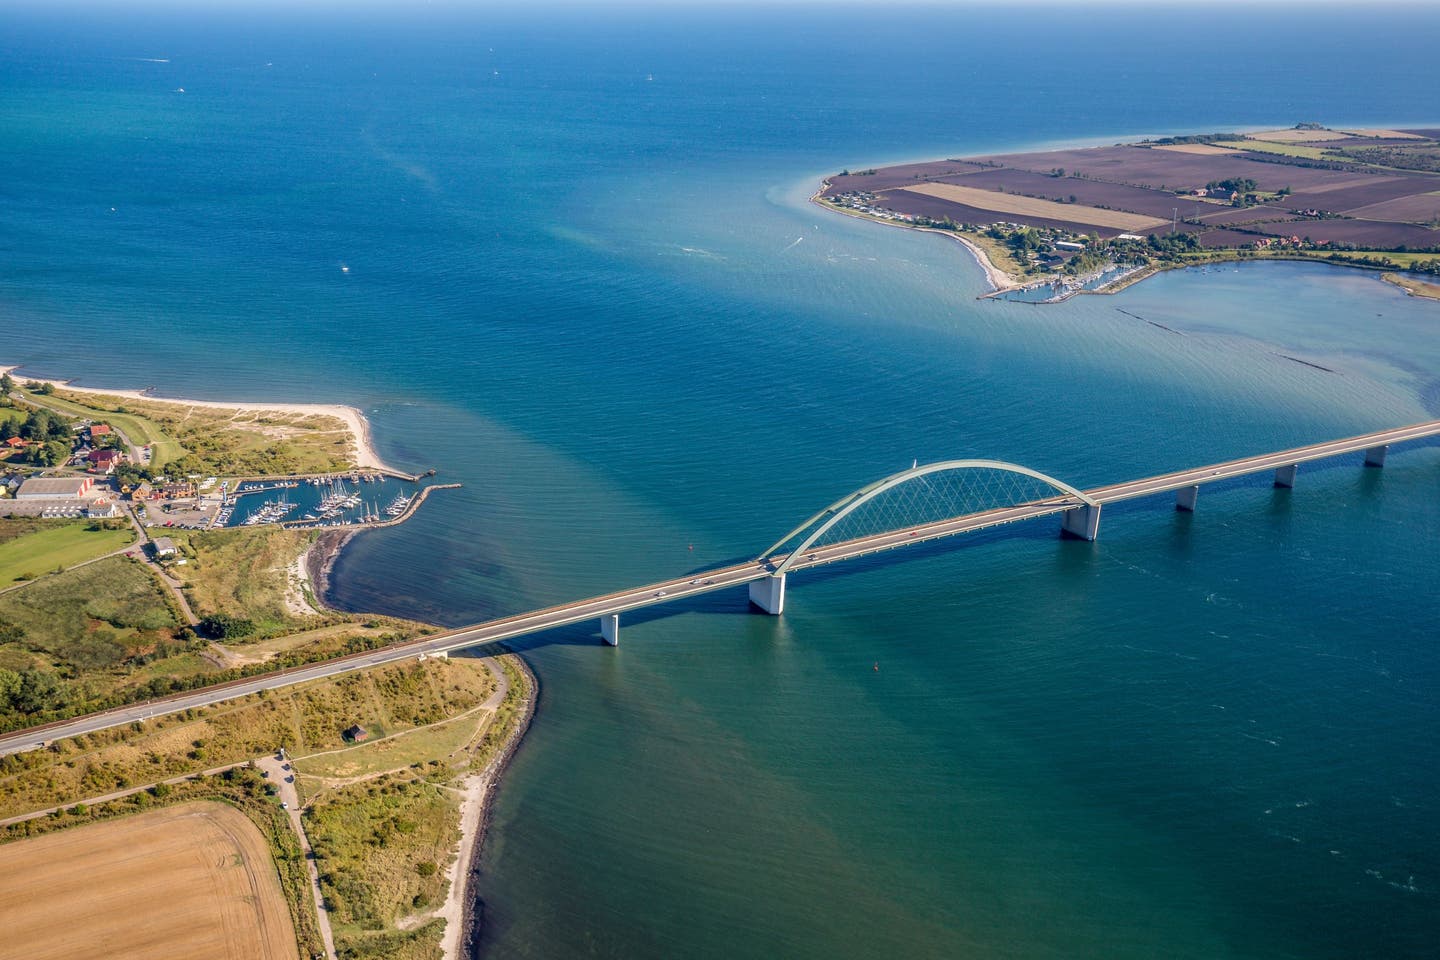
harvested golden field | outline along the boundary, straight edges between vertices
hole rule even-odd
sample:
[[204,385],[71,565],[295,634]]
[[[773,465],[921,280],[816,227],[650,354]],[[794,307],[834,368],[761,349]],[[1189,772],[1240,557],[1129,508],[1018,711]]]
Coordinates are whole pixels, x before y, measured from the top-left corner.
[[0,847],[0,927],[6,931],[0,956],[40,960],[103,957],[113,960],[163,957],[178,960],[265,960],[298,958],[296,938],[268,848],[258,829],[240,811],[220,803],[189,803],[157,811],[70,829]]
[[1390,139],[1405,139],[1422,140],[1426,138],[1416,134],[1399,131],[1382,129],[1348,129],[1340,132],[1354,136]]
[[1279,130],[1256,132],[1245,135],[1251,139],[1269,142],[1282,143],[1299,143],[1317,141],[1331,141],[1344,138],[1345,132],[1322,129],[1318,130],[1310,129],[1284,129]]
[[1020,216],[1043,217],[1063,221],[1107,227],[1130,231],[1143,231],[1167,224],[1167,220],[1083,205],[1063,203],[945,183],[926,183],[900,188],[908,192],[931,196],[984,210]]
[[1199,155],[1218,155],[1233,154],[1241,152],[1234,148],[1218,146],[1206,143],[1188,143],[1182,144],[1154,145],[1151,149],[1161,150],[1180,153]]

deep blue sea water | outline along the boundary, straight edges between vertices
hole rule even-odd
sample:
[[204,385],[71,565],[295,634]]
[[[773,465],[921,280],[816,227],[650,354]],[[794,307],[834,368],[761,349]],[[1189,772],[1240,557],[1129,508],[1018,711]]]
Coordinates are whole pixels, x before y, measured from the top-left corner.
[[[333,603],[459,624],[752,555],[825,502],[915,460],[981,456],[1018,462],[1085,486],[1440,416],[1440,311],[1360,273],[1284,263],[1159,275],[1115,297],[1079,297],[1056,307],[979,301],[980,271],[955,243],[833,216],[805,202],[821,175],[855,165],[1154,134],[1295,124],[1436,125],[1440,14],[1428,7],[1043,8],[858,6],[561,8],[335,6],[221,9],[10,6],[0,19],[0,359],[34,372],[192,396],[347,401],[366,409],[387,459],[465,483],[402,527],[358,538],[338,564]],[[1098,543],[1061,542],[1044,522],[917,555],[794,578],[783,618],[752,615],[739,592],[625,622],[618,650],[578,627],[524,644],[544,689],[540,713],[503,786],[483,859],[484,957],[1428,957],[1440,928],[1440,665],[1439,446],[1395,452],[1383,472],[1348,463],[1305,469],[1293,493],[1246,482],[1204,491],[1197,515],[1176,515],[1165,498],[1107,510]]]

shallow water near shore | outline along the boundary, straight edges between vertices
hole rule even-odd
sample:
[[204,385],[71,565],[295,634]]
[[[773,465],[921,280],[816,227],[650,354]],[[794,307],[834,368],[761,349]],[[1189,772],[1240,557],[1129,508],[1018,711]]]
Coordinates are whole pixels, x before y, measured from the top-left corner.
[[[386,460],[466,485],[431,499],[409,523],[354,538],[333,570],[332,603],[458,625],[751,556],[826,502],[916,460],[982,456],[1021,463],[1084,487],[1440,416],[1440,311],[1361,272],[1290,263],[1241,264],[1157,275],[1122,293],[1042,306],[979,300],[981,271],[955,242],[833,216],[805,200],[826,172],[901,159],[1262,124],[1432,121],[1437,13],[1412,7],[1400,13],[1254,14],[1253,33],[1204,48],[1223,63],[1200,97],[1172,75],[1180,12],[1140,23],[1072,13],[1038,31],[1030,13],[926,10],[922,46],[916,11],[617,13],[611,17],[368,13],[343,21],[269,11],[246,23],[217,13],[73,25],[36,12],[16,16],[0,66],[0,196],[8,212],[0,359],[88,383],[202,397],[351,402],[365,410]],[[741,591],[625,619],[618,650],[581,628],[534,637],[520,647],[545,689],[538,717],[502,785],[482,861],[483,957],[1427,957],[1440,921],[1439,598],[1433,545],[1440,530],[1440,446],[1395,450],[1383,471],[1347,464],[1305,467],[1293,492],[1257,480],[1206,488],[1192,517],[1162,498],[1106,510],[1098,543],[1060,542],[1050,521],[792,579],[783,618],[752,614]],[[1021,32],[1034,43],[1025,68],[998,72],[957,46]],[[1112,64],[1110,86],[1076,97],[1075,65]],[[1393,91],[1379,118],[1370,89]]]

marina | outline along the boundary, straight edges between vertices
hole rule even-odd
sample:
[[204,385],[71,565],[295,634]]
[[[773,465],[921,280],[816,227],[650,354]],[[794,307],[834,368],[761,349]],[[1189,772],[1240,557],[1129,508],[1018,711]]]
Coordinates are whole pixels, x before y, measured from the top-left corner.
[[243,482],[225,501],[213,522],[214,528],[282,524],[288,527],[330,527],[375,524],[396,520],[404,516],[418,496],[418,487],[413,483],[374,473],[353,473],[273,482]]

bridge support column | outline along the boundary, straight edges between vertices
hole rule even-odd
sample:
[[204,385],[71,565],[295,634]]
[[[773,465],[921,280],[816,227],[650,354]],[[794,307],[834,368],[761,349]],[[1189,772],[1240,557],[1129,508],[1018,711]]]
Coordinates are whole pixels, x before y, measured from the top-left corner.
[[1101,504],[1087,504],[1065,511],[1062,515],[1062,537],[1067,536],[1092,542],[1097,538],[1101,509]]
[[1364,462],[1365,467],[1384,467],[1386,456],[1388,449],[1388,445],[1380,445],[1380,446],[1365,449]]
[[786,574],[767,576],[749,583],[749,599],[752,604],[770,615],[782,615],[784,602]]
[[1198,485],[1178,489],[1176,493],[1176,510],[1184,512],[1195,512],[1199,489]]
[[1298,464],[1291,464],[1286,466],[1278,467],[1275,472],[1273,485],[1277,488],[1293,488],[1295,485]]
[[604,642],[612,646],[618,646],[619,636],[619,614],[611,614],[602,617],[600,621],[601,635]]

